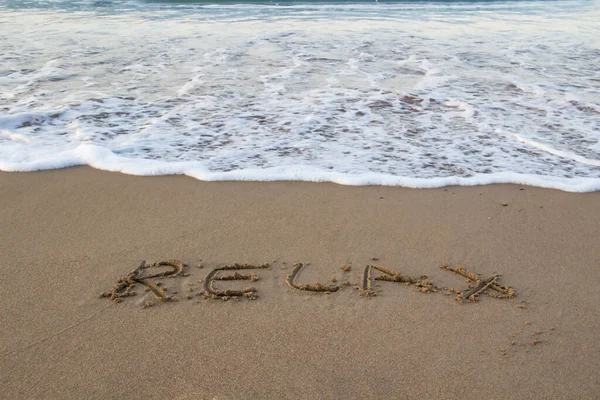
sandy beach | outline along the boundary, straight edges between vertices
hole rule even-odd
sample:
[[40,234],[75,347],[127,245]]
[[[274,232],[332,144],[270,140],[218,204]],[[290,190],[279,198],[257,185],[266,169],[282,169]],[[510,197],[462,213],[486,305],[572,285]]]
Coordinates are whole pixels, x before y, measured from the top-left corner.
[[[514,185],[455,187],[422,190],[375,186],[355,187],[324,183],[278,182],[201,182],[185,176],[138,177],[80,167],[28,173],[0,173],[0,263],[3,293],[0,317],[0,399],[56,398],[289,399],[433,398],[438,399],[584,399],[600,397],[599,275],[600,193],[571,193]],[[137,294],[118,303],[98,297],[145,260],[152,263],[174,258],[189,265],[181,276],[163,281],[168,294],[179,300],[161,303],[138,285]],[[257,299],[205,299],[201,282],[213,268],[232,263],[269,264],[269,268],[253,270]],[[486,279],[498,275],[497,282],[517,291],[513,298],[502,299],[481,295],[476,302],[459,303],[447,288],[466,289],[466,279],[440,267],[443,263],[453,268],[463,266]],[[357,288],[365,265],[382,265],[405,275],[429,280],[444,291],[423,294],[416,286],[372,279],[374,296],[363,296]],[[334,285],[340,289],[328,294],[296,290],[285,283],[295,263],[305,263],[297,282]],[[218,282],[218,288],[242,289],[248,282]]]

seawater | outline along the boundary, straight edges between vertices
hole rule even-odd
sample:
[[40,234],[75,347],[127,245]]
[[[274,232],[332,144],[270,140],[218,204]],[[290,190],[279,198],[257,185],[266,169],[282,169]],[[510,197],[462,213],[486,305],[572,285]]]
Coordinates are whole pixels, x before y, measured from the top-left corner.
[[31,1],[0,1],[0,171],[29,171],[79,165],[139,175],[184,174],[203,180],[285,180],[328,181],[352,185],[372,184],[429,187],[507,182],[576,191],[600,191],[600,1],[430,2],[309,2],[217,3],[160,1]]

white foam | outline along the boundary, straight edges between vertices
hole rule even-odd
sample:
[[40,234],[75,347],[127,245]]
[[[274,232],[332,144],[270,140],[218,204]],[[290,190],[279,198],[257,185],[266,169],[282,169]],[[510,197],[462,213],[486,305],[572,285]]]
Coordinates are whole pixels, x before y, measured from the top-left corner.
[[210,171],[197,162],[169,162],[153,160],[136,160],[119,156],[102,147],[82,144],[75,149],[61,152],[52,157],[22,162],[0,162],[0,171],[32,171],[62,168],[81,165],[88,165],[94,168],[133,175],[151,176],[156,175],[186,175],[203,181],[288,181],[331,182],[344,185],[360,186],[369,185],[399,186],[413,188],[435,188],[453,185],[467,186],[509,183],[555,189],[573,192],[587,192],[600,190],[600,180],[591,178],[563,179],[551,176],[542,176],[509,172],[478,175],[466,178],[456,176],[441,178],[413,178],[374,173],[346,174],[321,170],[308,165],[293,165],[262,169],[251,168],[237,171]]
[[32,140],[23,135],[6,131],[0,131],[0,137],[15,141],[19,141],[25,143],[30,143],[31,141]]

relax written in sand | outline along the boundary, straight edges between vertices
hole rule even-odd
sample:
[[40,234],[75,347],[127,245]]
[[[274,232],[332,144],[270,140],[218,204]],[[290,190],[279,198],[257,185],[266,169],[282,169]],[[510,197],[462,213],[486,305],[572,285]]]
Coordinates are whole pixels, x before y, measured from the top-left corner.
[[[334,293],[344,286],[354,286],[361,295],[369,297],[376,295],[372,282],[377,281],[397,283],[417,288],[421,293],[438,293],[450,296],[454,294],[457,301],[461,304],[466,301],[475,302],[480,294],[501,299],[512,298],[515,294],[515,289],[498,283],[499,275],[495,275],[485,279],[461,266],[452,268],[444,264],[441,268],[465,278],[467,287],[463,289],[450,288],[437,286],[424,275],[417,277],[406,276],[391,268],[367,265],[362,269],[359,284],[352,285],[348,279],[344,279],[341,286],[336,284],[338,277],[332,277],[333,284],[326,285],[319,282],[312,284],[297,283],[301,272],[308,264],[296,263],[284,282],[291,288],[305,291],[323,293]],[[134,288],[141,286],[159,302],[170,301],[177,301],[176,292],[172,290],[170,295],[164,282],[165,278],[173,279],[182,276],[190,276],[190,272],[185,272],[189,265],[173,260],[148,264],[144,261],[135,269],[124,277],[119,277],[111,291],[103,293],[99,297],[107,297],[118,303],[127,297],[138,295]],[[194,284],[189,284],[185,297],[189,300],[198,296],[206,298],[227,300],[231,298],[238,299],[244,297],[254,301],[258,296],[256,288],[251,286],[241,289],[219,289],[215,283],[226,281],[259,281],[259,274],[243,272],[264,269],[271,270],[270,264],[255,265],[235,263],[214,268],[202,279],[197,282],[202,285],[196,288]],[[339,268],[346,274],[351,271],[351,266],[344,265]],[[152,273],[148,272],[162,267],[169,269]],[[152,306],[154,302],[144,302],[144,307]],[[202,268],[201,263],[196,266]]]

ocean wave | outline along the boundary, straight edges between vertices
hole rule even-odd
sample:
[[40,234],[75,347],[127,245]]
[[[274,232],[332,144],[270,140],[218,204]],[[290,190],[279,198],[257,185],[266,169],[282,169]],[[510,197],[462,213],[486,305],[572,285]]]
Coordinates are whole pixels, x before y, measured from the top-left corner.
[[[594,62],[600,56],[596,21],[600,11],[564,5],[558,13],[529,13],[519,9],[483,11],[458,5],[441,13],[407,7],[387,8],[386,17],[330,5],[334,8],[279,10],[210,6],[209,11],[185,10],[169,16],[149,9],[119,14],[71,13],[0,8],[0,20],[6,40],[0,40],[0,167],[4,171],[37,170],[79,165],[143,175],[186,174],[200,179],[285,180],[327,181],[356,185],[372,184],[428,187],[498,183],[520,183],[572,191],[598,190],[600,171],[600,74]],[[577,20],[578,30],[572,31],[572,22]]]

